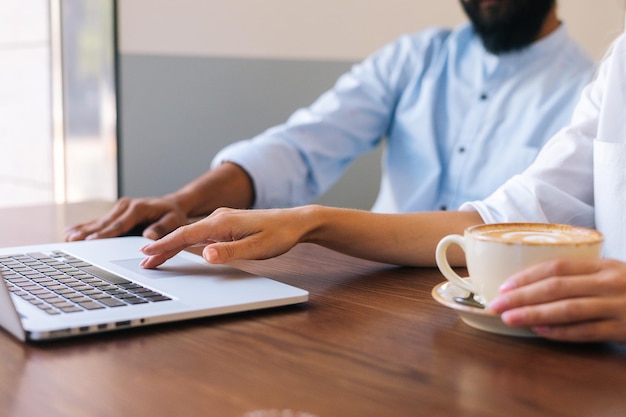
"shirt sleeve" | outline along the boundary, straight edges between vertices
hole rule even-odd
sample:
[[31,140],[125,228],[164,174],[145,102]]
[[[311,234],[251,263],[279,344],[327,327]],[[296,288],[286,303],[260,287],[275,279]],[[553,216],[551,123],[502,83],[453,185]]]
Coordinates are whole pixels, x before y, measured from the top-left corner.
[[[284,124],[273,127],[256,137],[229,145],[217,154],[212,163],[213,167],[227,161],[236,163],[249,173],[254,183],[256,200],[253,208],[286,207],[309,203],[328,189],[344,172],[357,157],[375,148],[389,129],[397,99],[415,68],[416,56],[420,55],[414,37],[405,36],[383,48],[362,62],[356,65],[339,79],[333,88],[322,95],[309,107],[297,110]],[[424,45],[434,36],[422,36]]]

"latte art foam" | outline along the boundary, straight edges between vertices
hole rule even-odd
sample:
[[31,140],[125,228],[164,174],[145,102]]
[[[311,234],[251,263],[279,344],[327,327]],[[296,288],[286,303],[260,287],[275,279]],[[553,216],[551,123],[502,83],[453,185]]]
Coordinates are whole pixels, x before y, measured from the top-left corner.
[[579,227],[566,225],[546,224],[520,223],[513,223],[509,224],[496,224],[479,226],[471,229],[471,235],[480,240],[493,241],[515,244],[542,245],[579,244],[596,242],[602,240],[601,234],[595,230]]
[[493,235],[503,240],[510,242],[544,243],[552,243],[573,242],[580,241],[580,239],[576,239],[576,236],[569,235],[565,233],[557,232],[559,231],[551,232],[518,231],[511,232],[495,233]]

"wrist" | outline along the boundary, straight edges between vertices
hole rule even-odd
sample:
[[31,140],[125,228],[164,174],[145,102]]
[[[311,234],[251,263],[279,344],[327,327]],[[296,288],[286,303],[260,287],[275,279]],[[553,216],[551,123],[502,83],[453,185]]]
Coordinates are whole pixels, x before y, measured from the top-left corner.
[[188,217],[192,211],[194,206],[193,197],[193,193],[189,193],[182,190],[180,190],[175,192],[164,195],[163,198],[165,200],[182,212]]
[[299,240],[302,243],[319,243],[325,226],[326,207],[318,205],[308,205],[302,206],[293,209],[298,211],[298,223],[304,226],[305,230],[303,231]]
[[250,208],[255,197],[252,180],[244,169],[233,163],[227,162],[209,171],[197,179],[186,185],[177,191],[163,197],[177,206],[189,217],[206,216],[219,207],[244,208]]

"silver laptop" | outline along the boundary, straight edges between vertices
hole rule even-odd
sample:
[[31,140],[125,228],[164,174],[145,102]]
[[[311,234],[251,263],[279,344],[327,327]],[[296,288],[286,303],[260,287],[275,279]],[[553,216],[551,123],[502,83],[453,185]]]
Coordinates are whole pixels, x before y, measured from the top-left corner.
[[201,257],[183,251],[157,269],[147,270],[138,266],[143,257],[139,249],[150,241],[141,237],[121,237],[112,239],[0,248],[0,271],[3,277],[0,281],[0,326],[22,341],[36,341],[62,338],[195,318],[302,303],[308,301],[308,292],[264,277],[254,276],[227,266],[208,265]]

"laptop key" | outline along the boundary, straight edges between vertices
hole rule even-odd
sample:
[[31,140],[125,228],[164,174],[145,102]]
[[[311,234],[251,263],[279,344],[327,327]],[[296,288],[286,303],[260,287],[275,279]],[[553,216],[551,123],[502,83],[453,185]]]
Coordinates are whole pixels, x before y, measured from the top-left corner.
[[164,301],[168,301],[172,299],[168,297],[163,295],[156,295],[158,296],[154,296],[144,297],[150,301],[157,302]]
[[130,304],[144,304],[148,303],[148,301],[141,299],[137,297],[127,297],[122,300]]
[[85,301],[83,302],[78,302],[77,304],[86,309],[89,310],[101,309],[105,307],[93,301]]
[[114,307],[123,306],[127,305],[127,304],[117,299],[111,297],[108,297],[104,298],[99,298],[98,300],[99,302],[104,304],[109,307]]
[[84,310],[79,307],[73,306],[69,306],[71,307],[61,307],[60,310],[66,313],[68,313],[84,311]]

